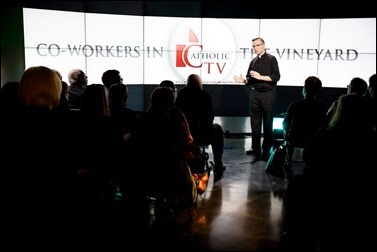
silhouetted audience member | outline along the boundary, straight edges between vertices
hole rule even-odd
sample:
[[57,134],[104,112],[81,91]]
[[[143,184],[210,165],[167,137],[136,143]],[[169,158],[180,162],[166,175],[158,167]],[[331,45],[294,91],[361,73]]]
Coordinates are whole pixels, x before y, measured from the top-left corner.
[[[184,135],[185,142],[185,146],[187,150],[190,150],[193,142],[193,138],[190,131],[189,125],[185,116],[183,112],[174,104],[170,107],[169,112],[169,119],[173,120],[177,122],[181,125]],[[174,82],[170,80],[164,80],[160,83],[159,87],[165,87],[169,88],[173,91],[175,98],[176,96],[176,88]]]
[[202,81],[199,75],[192,74],[187,77],[187,85],[178,91],[175,104],[185,115],[190,127],[190,131],[193,137],[193,142],[198,145],[209,144],[212,146],[214,161],[214,169],[215,177],[221,178],[226,168],[222,160],[224,144],[224,138],[222,126],[214,122],[215,117],[212,100],[211,96],[207,92],[202,89]]
[[1,87],[0,94],[0,115],[3,121],[7,120],[7,118],[12,117],[18,116],[20,107],[19,86],[19,82],[7,82]]
[[[181,127],[183,131],[184,137],[184,147],[183,158],[188,165],[193,176],[196,181],[197,189],[200,194],[204,193],[207,187],[207,183],[209,179],[209,171],[206,171],[206,156],[204,156],[200,147],[193,143],[193,138],[190,131],[189,125],[185,116],[183,112],[177,107],[173,104],[168,111],[169,119],[174,121],[178,123]],[[169,88],[173,91],[175,99],[176,97],[176,88],[174,82],[170,80],[163,80],[159,86]]]
[[101,84],[90,84],[85,90],[82,99],[82,103],[79,116],[80,118],[80,126],[77,128],[80,129],[79,142],[75,147],[79,150],[80,162],[80,172],[82,180],[88,182],[87,191],[86,199],[91,200],[95,203],[102,199],[106,200],[111,197],[112,191],[111,185],[117,178],[124,168],[122,164],[124,141],[121,133],[117,130],[113,120],[110,116],[109,110],[105,93],[105,87]]
[[69,151],[64,153],[63,157],[69,161],[68,167],[77,167],[77,172],[75,178],[75,193],[74,197],[77,203],[74,206],[75,214],[73,218],[74,222],[71,226],[70,232],[79,237],[81,242],[87,241],[92,242],[98,239],[106,240],[111,239],[117,234],[115,231],[115,224],[125,225],[122,221],[122,216],[119,211],[115,206],[116,197],[118,197],[118,183],[121,171],[125,168],[123,164],[124,154],[123,146],[124,142],[123,138],[115,129],[112,119],[109,115],[109,111],[104,90],[104,85],[100,84],[91,84],[86,87],[82,96],[82,102],[80,111],[73,111],[76,115],[76,120],[70,124],[67,128],[74,132],[75,139],[67,144]]
[[[186,169],[182,162],[182,154],[184,147],[184,141],[182,129],[178,123],[169,119],[168,112],[174,102],[174,96],[173,92],[170,88],[162,87],[158,87],[152,92],[151,99],[151,105],[145,116],[138,120],[137,125],[131,134],[128,144],[130,144],[131,157],[129,167],[130,180],[128,184],[130,186],[129,190],[134,206],[142,207],[144,211],[139,209],[138,212],[149,215],[145,210],[145,201],[146,195],[154,195],[152,196],[164,195],[169,198],[171,196],[177,195],[183,190],[187,190]],[[142,173],[142,178],[139,177]]]
[[369,85],[368,90],[365,94],[364,97],[368,106],[370,123],[373,130],[376,134],[377,116],[377,101],[376,97],[377,89],[377,79],[376,74],[374,74],[370,76],[369,81]]
[[115,69],[112,69],[105,71],[102,76],[102,82],[106,88],[105,89],[106,96],[109,103],[109,93],[110,87],[114,84],[121,84],[123,83],[123,79],[121,76],[119,71]]
[[[368,89],[368,85],[366,81],[361,78],[357,77],[354,77],[350,82],[348,86],[347,84],[347,94],[351,93],[355,93],[360,96],[364,96],[364,95]],[[321,129],[326,129],[329,125],[331,119],[336,110],[337,105],[339,101],[339,100],[335,101],[334,101],[331,106],[327,112],[326,117],[324,124]]]
[[57,108],[58,111],[61,112],[65,112],[69,110],[68,102],[69,88],[70,86],[65,81],[64,82],[61,74],[58,70],[54,69],[53,69],[58,76],[61,81],[62,87],[61,95],[60,97],[59,104]]
[[12,225],[11,229],[17,231],[17,237],[22,240],[27,238],[30,244],[44,245],[46,239],[53,241],[60,239],[56,234],[62,230],[71,226],[71,222],[74,193],[74,180],[76,173],[73,156],[69,161],[66,155],[66,146],[74,141],[69,126],[70,122],[61,119],[57,114],[52,112],[58,105],[62,87],[58,75],[52,70],[43,66],[35,66],[25,70],[20,80],[19,91],[21,106],[18,116],[12,120],[2,121],[2,125],[6,125],[6,130],[2,130],[0,143],[2,150],[1,167],[6,173],[6,196],[9,202],[3,206],[5,211],[11,211],[8,216],[13,216],[17,210],[23,213],[11,219]]
[[134,126],[136,121],[139,117],[136,111],[127,106],[128,92],[128,88],[126,84],[118,83],[119,84],[114,84],[110,87],[108,95],[109,95],[109,102],[110,116],[113,118],[114,122],[121,133],[123,135],[126,137],[132,130]]
[[[374,197],[374,191],[372,171],[377,164],[374,156],[377,152],[375,136],[369,126],[366,105],[361,96],[355,93],[350,93],[340,97],[336,110],[330,122],[329,127],[312,138],[303,151],[303,159],[306,164],[305,174],[295,177],[289,183],[286,194],[287,205],[288,237],[290,236],[292,246],[300,245],[319,248],[319,250],[329,251],[337,249],[365,250],[373,244],[373,235],[365,228],[365,224],[370,222],[370,217],[375,213],[375,209],[369,205],[370,199]],[[302,244],[305,240],[308,244]]]
[[[144,169],[152,173],[151,179],[161,176],[168,176],[173,172],[177,170],[174,162],[176,162],[176,158],[180,156],[184,148],[184,142],[182,129],[178,123],[169,119],[168,113],[169,109],[174,103],[174,95],[171,89],[162,87],[158,87],[152,92],[151,101],[151,106],[148,110],[145,116],[138,121],[130,139],[133,145],[134,150],[138,150],[136,156],[140,163],[142,159],[144,166],[138,166],[138,169]],[[158,161],[162,165],[160,166],[156,165]],[[163,170],[157,169],[157,167],[162,167]],[[151,183],[159,183],[156,181],[151,181]]]
[[86,75],[82,70],[78,69],[74,69],[69,72],[68,77],[69,83],[70,85],[68,93],[68,105],[70,109],[80,110],[81,106],[82,98],[82,96],[86,87],[88,83],[88,79]]
[[[304,86],[302,91],[303,99],[298,101],[292,102],[289,106],[282,125],[285,132],[285,140],[287,141],[288,153],[288,163],[292,166],[292,158],[295,147],[304,148],[309,140],[317,133],[322,125],[323,125],[326,114],[326,108],[324,103],[316,98],[322,86],[322,83],[320,79],[314,76],[310,76],[305,81]],[[288,176],[292,175],[290,170]]]
[[62,86],[62,90],[60,99],[59,104],[57,108],[58,111],[62,112],[66,112],[70,110],[70,108],[68,104],[68,94],[69,88],[70,86],[65,81],[61,81]]

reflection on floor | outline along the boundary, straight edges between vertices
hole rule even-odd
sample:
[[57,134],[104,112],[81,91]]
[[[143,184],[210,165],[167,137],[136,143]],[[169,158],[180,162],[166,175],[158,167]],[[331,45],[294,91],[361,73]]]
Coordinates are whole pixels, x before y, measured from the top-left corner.
[[[224,130],[225,134],[232,134],[251,135],[251,132],[250,117],[246,116],[240,117],[242,116],[238,117],[215,117],[214,122],[220,124]],[[282,123],[284,118],[282,117],[274,117],[273,124],[273,130],[278,131],[282,129]]]
[[[197,205],[192,211],[192,221],[189,221],[187,212],[183,212],[178,221],[181,221],[180,226],[175,225],[173,232],[168,232],[166,227],[162,228],[156,228],[152,236],[156,238],[163,247],[167,248],[169,243],[175,243],[174,248],[200,251],[279,251],[281,247],[281,238],[284,213],[282,198],[286,187],[284,180],[265,173],[264,168],[266,162],[262,161],[252,163],[253,157],[245,155],[245,150],[251,147],[251,137],[225,138],[224,161],[227,168],[222,179],[215,181],[211,175],[207,190],[199,197]],[[295,173],[299,172],[300,164],[296,163]],[[212,159],[211,146],[207,151]],[[169,237],[164,239],[161,237]]]

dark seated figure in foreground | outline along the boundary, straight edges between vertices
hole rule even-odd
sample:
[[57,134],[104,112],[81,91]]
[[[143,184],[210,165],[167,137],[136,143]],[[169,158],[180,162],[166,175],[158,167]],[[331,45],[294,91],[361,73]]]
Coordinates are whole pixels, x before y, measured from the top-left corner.
[[214,122],[214,111],[211,97],[207,92],[202,89],[202,81],[199,75],[193,74],[187,77],[187,85],[183,88],[179,90],[176,99],[175,104],[185,115],[189,124],[190,130],[193,137],[193,142],[198,145],[206,145],[210,144],[212,147],[214,159],[214,169],[215,177],[221,177],[226,168],[222,160],[224,144],[224,138],[222,126]]
[[285,139],[287,143],[288,151],[288,162],[291,167],[292,165],[292,158],[295,147],[304,148],[309,140],[317,133],[324,122],[326,114],[325,104],[321,101],[317,99],[317,95],[322,87],[322,83],[320,79],[314,76],[309,76],[306,80],[302,91],[303,99],[294,102],[289,105],[286,115],[283,121],[283,127],[285,134]]
[[130,199],[133,203],[142,207],[145,202],[145,198],[150,195],[155,196],[171,197],[188,194],[191,189],[187,176],[188,168],[183,159],[184,141],[181,125],[169,119],[168,112],[174,101],[174,95],[171,89],[163,87],[158,87],[153,91],[151,99],[151,106],[148,110],[145,116],[138,120],[135,127],[127,141],[127,145],[129,149],[129,162],[127,165],[128,177],[126,185],[126,191],[130,194]]
[[316,134],[307,145],[303,152],[303,159],[306,165],[305,172],[301,175],[293,177],[289,182],[285,198],[287,214],[288,241],[292,251],[299,247],[298,251],[309,251],[308,248],[318,247],[322,251],[345,250],[366,250],[373,245],[373,234],[365,226],[375,214],[375,208],[371,206],[374,196],[374,181],[373,170],[377,165],[375,157],[376,151],[376,137],[370,127],[365,103],[360,95],[352,93],[340,97],[338,105],[327,129]]

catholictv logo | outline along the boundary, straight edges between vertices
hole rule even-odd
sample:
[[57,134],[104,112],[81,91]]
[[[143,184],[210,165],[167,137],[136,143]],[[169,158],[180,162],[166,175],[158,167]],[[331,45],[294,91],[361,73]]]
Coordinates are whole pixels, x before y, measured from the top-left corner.
[[204,23],[194,19],[192,20],[185,20],[178,28],[174,30],[173,39],[174,43],[169,46],[174,46],[175,56],[173,63],[175,67],[174,68],[177,73],[182,79],[186,79],[187,76],[192,73],[196,73],[201,75],[204,83],[217,83],[230,74],[232,74],[232,70],[236,56],[236,45],[233,34],[231,32],[225,24],[218,20],[208,20]]

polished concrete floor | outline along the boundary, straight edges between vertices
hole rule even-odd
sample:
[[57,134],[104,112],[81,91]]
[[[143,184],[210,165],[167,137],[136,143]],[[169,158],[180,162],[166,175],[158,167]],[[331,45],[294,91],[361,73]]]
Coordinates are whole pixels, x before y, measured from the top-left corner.
[[194,216],[190,234],[190,238],[193,246],[201,250],[222,251],[259,251],[274,250],[280,247],[282,228],[283,205],[282,198],[285,188],[284,181],[278,178],[269,175],[264,172],[264,166],[267,162],[261,161],[252,164],[253,157],[245,155],[245,150],[251,147],[251,138],[245,138],[235,139],[225,138],[225,144],[231,149],[225,149],[223,159],[227,167],[222,179],[215,182],[212,175],[206,192],[199,197],[198,204],[194,211]]
[[[265,161],[252,162],[254,158],[245,154],[245,150],[251,147],[251,137],[243,136],[226,136],[223,160],[227,168],[221,180],[214,181],[214,176],[210,176],[207,190],[199,198],[196,206],[191,210],[192,220],[190,221],[188,212],[182,211],[172,232],[168,232],[166,228],[157,228],[150,234],[158,239],[161,247],[167,247],[167,243],[174,243],[174,248],[190,251],[282,251],[282,238],[284,219],[284,209],[283,198],[286,188],[286,181],[264,172]],[[295,174],[301,171],[301,164],[297,162],[294,169]],[[211,147],[206,149],[212,159]],[[168,237],[166,241],[163,237]]]
[[[222,178],[216,181],[212,173],[206,191],[198,198],[196,206],[187,211],[185,208],[174,217],[158,214],[151,201],[149,212],[147,214],[147,223],[143,223],[145,214],[137,212],[127,212],[128,206],[116,207],[105,213],[111,217],[105,219],[105,228],[99,227],[101,223],[89,221],[93,227],[94,235],[91,227],[84,229],[90,233],[88,240],[81,238],[84,250],[91,244],[98,249],[98,244],[105,245],[108,251],[110,246],[116,246],[117,251],[132,248],[138,248],[138,250],[191,251],[283,251],[284,220],[285,212],[283,199],[287,186],[287,181],[273,176],[265,172],[266,161],[253,162],[254,157],[246,155],[245,151],[251,147],[249,118],[216,118],[216,122],[220,123],[223,127],[224,131],[228,131],[225,136],[223,161],[227,168]],[[298,152],[293,170],[295,174],[300,173],[303,165],[300,161]],[[213,160],[212,150],[210,146],[205,149],[209,156],[209,161]],[[142,175],[139,176],[138,180],[142,181]],[[113,224],[107,225],[110,221]]]

